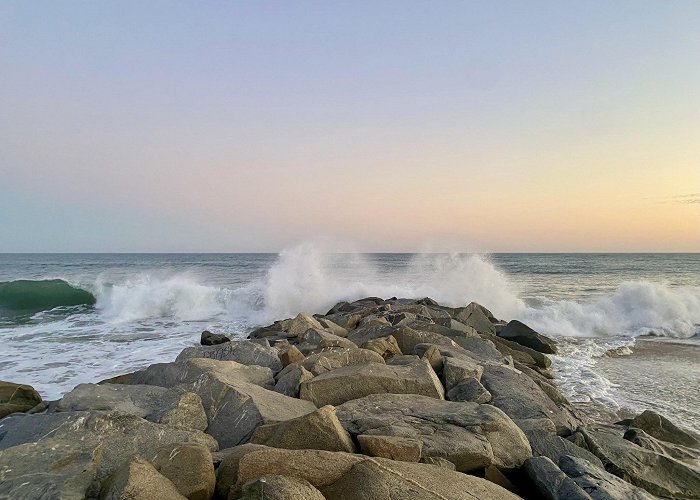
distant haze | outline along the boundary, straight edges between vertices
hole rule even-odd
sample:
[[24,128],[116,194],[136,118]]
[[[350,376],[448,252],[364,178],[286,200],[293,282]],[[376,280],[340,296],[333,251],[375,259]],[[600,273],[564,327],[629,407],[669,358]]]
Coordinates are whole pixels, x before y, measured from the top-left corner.
[[628,1],[338,2],[4,1],[0,3],[0,252],[105,251],[274,251],[317,236],[351,242],[360,251],[464,250],[469,251],[700,251],[700,1]]

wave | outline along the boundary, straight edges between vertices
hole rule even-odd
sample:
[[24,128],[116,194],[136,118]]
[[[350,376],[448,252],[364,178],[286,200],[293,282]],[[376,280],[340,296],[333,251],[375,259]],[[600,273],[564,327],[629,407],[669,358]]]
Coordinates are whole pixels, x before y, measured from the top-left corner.
[[53,309],[57,307],[66,306],[92,305],[96,304],[96,298],[90,291],[80,288],[60,279],[48,279],[44,280],[20,280],[5,282],[0,282],[0,315],[16,315],[29,314]]
[[475,301],[491,309],[496,316],[505,319],[519,319],[543,333],[558,336],[636,336],[648,334],[687,338],[700,333],[700,287],[671,287],[660,283],[642,282],[624,282],[610,293],[587,301],[524,298],[513,281],[493,264],[488,256],[473,254],[418,254],[410,258],[382,259],[359,253],[343,253],[348,249],[331,244],[306,243],[281,252],[264,276],[235,288],[211,286],[195,274],[164,275],[143,273],[116,284],[97,282],[88,287],[92,292],[60,280],[20,281],[0,284],[0,309],[20,306],[42,310],[64,305],[92,304],[103,320],[113,323],[148,320],[189,321],[228,320],[232,323],[251,327],[294,315],[300,312],[323,313],[339,301],[358,299],[367,296],[430,297],[445,305],[456,307]]

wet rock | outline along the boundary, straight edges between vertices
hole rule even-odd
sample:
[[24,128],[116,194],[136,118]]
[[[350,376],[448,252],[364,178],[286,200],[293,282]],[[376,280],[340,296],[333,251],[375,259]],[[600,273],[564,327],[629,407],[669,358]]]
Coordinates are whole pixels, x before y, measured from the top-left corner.
[[355,446],[349,434],[343,427],[337,417],[334,406],[325,406],[317,410],[297,418],[274,424],[263,425],[257,428],[251,439],[251,443],[259,444],[277,448],[294,449],[312,449],[334,451],[343,451],[351,453],[355,451]]
[[418,395],[376,394],[344,403],[336,408],[337,415],[344,427],[353,435],[377,435],[403,437],[423,441],[422,457],[444,457],[456,465],[458,471],[467,472],[476,470],[492,464],[507,469],[520,467],[524,461],[532,455],[528,441],[520,429],[501,411],[489,405],[480,405],[472,403],[450,402]]
[[345,366],[322,374],[309,381],[301,383],[300,398],[313,402],[317,407],[329,404],[336,405],[372,394],[418,394],[440,399],[444,399],[444,390],[437,376],[428,363],[420,362],[410,365],[389,365],[374,363],[362,365]]
[[655,438],[640,429],[634,428],[630,428],[625,433],[623,438],[641,447],[659,454],[667,455],[693,468],[700,470],[700,449],[666,442]]
[[201,333],[200,344],[203,346],[209,346],[222,344],[228,342],[230,342],[230,338],[223,334],[216,334],[206,330]]
[[166,424],[174,427],[204,431],[207,427],[207,417],[200,397],[196,394],[180,388],[173,388],[169,389],[152,385],[86,384],[81,384],[63,397],[55,406],[55,411],[60,411],[115,410],[141,417],[152,422]]
[[517,362],[532,366],[536,366],[545,369],[550,369],[552,361],[547,355],[513,341],[493,335],[485,335],[484,338],[493,342],[496,348],[504,355],[509,355]]
[[507,324],[505,328],[498,333],[498,336],[530,348],[541,353],[552,354],[557,354],[556,341],[538,333],[518,320],[512,320]]
[[558,463],[560,458],[566,455],[584,459],[601,468],[604,468],[603,464],[600,459],[586,449],[578,446],[568,440],[545,431],[539,430],[527,430],[525,433],[530,443],[534,456],[541,456],[549,458],[554,464]]

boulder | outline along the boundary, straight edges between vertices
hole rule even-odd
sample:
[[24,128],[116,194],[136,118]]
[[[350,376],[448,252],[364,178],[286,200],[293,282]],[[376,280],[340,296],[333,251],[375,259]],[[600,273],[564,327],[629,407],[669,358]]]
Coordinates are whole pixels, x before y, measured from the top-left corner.
[[125,463],[107,479],[101,489],[99,496],[100,500],[146,500],[161,499],[186,500],[184,496],[180,494],[174,484],[160,473],[147,461],[139,457],[134,457],[133,459]]
[[222,344],[228,342],[230,342],[230,338],[223,334],[216,334],[206,330],[201,333],[200,344],[203,346],[209,346]]
[[482,337],[493,342],[495,347],[504,355],[509,355],[517,362],[532,366],[536,366],[545,369],[550,369],[552,361],[547,355],[513,341],[493,335],[483,335]]
[[666,418],[650,410],[647,410],[642,413],[631,420],[630,426],[640,429],[656,439],[670,443],[691,447],[700,447],[700,437],[682,429],[674,424]]
[[498,336],[530,348],[541,353],[552,354],[557,354],[556,341],[538,333],[518,320],[511,320],[498,334]]
[[232,361],[217,361],[209,359],[194,358],[174,363],[152,365],[142,372],[134,375],[134,381],[167,387],[179,385],[198,394],[201,399],[208,418],[207,432],[216,438],[222,447],[230,447],[246,442],[259,425],[287,420],[300,416],[315,410],[315,406],[311,403],[292,398],[260,386],[271,387],[273,381],[270,368],[242,365]]
[[655,500],[656,497],[641,489],[598,467],[583,459],[569,456],[561,456],[558,467],[594,500]]
[[302,312],[300,313],[286,325],[284,329],[289,337],[298,337],[310,329],[314,329],[323,330],[323,326],[311,315]]
[[250,340],[244,340],[240,341],[232,341],[217,345],[209,346],[197,346],[184,349],[177,357],[177,361],[181,361],[192,358],[208,358],[223,361],[233,361],[245,365],[250,365],[261,366],[269,368],[274,372],[278,372],[283,367],[277,350],[268,346],[266,347]]
[[452,389],[459,383],[466,379],[473,379],[480,380],[483,372],[483,368],[474,362],[466,359],[462,359],[446,357],[444,358],[442,374],[443,374],[444,386],[446,391],[450,391]]
[[688,447],[659,440],[646,433],[645,431],[635,428],[629,428],[625,433],[623,438],[641,447],[659,454],[667,455],[693,468],[700,470],[700,449]]
[[365,434],[356,436],[361,448],[362,454],[370,456],[379,457],[395,460],[410,462],[419,462],[421,458],[421,453],[423,444],[421,440],[397,436],[388,436]]
[[301,383],[312,379],[313,375],[301,365],[296,363],[288,366],[280,373],[274,389],[275,391],[290,397],[298,398],[300,390]]
[[161,448],[146,457],[156,470],[172,482],[180,494],[190,500],[209,500],[214,492],[216,477],[210,450],[201,445],[193,443],[174,443]]
[[42,402],[42,399],[38,392],[30,385],[18,384],[4,381],[0,381],[0,419],[10,414],[18,412],[27,412]]
[[301,342],[298,347],[301,352],[305,354],[316,352],[330,348],[356,348],[357,346],[351,341],[345,338],[333,334],[324,330],[314,329],[310,329],[298,338]]
[[446,398],[451,401],[472,402],[479,404],[487,403],[491,400],[492,396],[490,392],[484,388],[482,384],[475,378],[468,378],[462,380],[451,388],[447,393]]
[[592,464],[603,469],[605,467],[598,457],[593,454],[586,449],[578,446],[568,440],[561,437],[542,430],[534,429],[525,431],[533,452],[533,456],[540,457],[538,456],[546,457],[554,463],[558,463],[561,457],[566,455],[587,460]]
[[398,356],[395,356],[386,360],[386,364],[391,365],[405,365],[414,364],[420,362],[422,359],[415,355],[402,355]]
[[217,450],[217,443],[212,437],[199,431],[186,430],[153,423],[136,416],[114,411],[108,412],[92,412],[70,412],[9,416],[0,423],[0,498],[94,498],[98,495],[99,485],[125,462],[137,455],[144,457],[152,451],[169,444],[180,443],[194,443],[202,445],[210,450]]
[[385,362],[381,355],[371,350],[357,348],[351,349],[336,348],[310,355],[302,361],[301,365],[315,376],[341,367],[350,366],[362,365],[370,363],[383,363]]
[[235,480],[227,498],[237,498],[243,485],[258,478],[273,475],[283,475],[307,481],[322,493],[327,500],[395,500],[401,498],[410,498],[414,500],[463,500],[466,491],[471,497],[483,500],[507,500],[519,498],[502,488],[483,479],[458,473],[444,468],[424,464],[404,462],[344,453],[315,450],[286,450],[270,448],[245,450],[237,460],[236,467],[227,469]]
[[108,410],[115,410],[138,416],[152,422],[165,424],[174,427],[204,431],[207,427],[207,417],[200,397],[196,394],[177,387],[168,389],[163,387],[149,385],[91,384],[80,384],[62,398],[55,406],[55,411],[62,412],[67,411]]
[[358,345],[361,345],[373,339],[384,337],[390,335],[394,337],[402,353],[412,353],[416,345],[422,343],[428,343],[442,345],[455,345],[450,338],[444,336],[433,332],[420,332],[411,328],[402,325],[400,326],[388,326],[370,327],[359,329],[349,333],[348,338]]
[[590,496],[570,478],[560,470],[558,466],[547,457],[537,456],[527,460],[524,465],[524,470],[537,493],[539,498],[546,500],[591,500]]
[[670,457],[638,446],[620,436],[616,430],[612,428],[599,426],[595,427],[580,428],[586,442],[588,449],[601,459],[607,471],[657,496],[677,498],[700,498],[700,471]]
[[355,446],[349,434],[343,427],[337,417],[334,406],[325,406],[315,411],[297,418],[274,424],[269,424],[258,427],[249,442],[277,448],[294,449],[312,449],[334,451],[343,451],[351,453],[355,451]]
[[456,469],[455,464],[446,459],[441,457],[422,457],[419,463],[422,463],[439,467],[445,468],[449,470],[455,471]]
[[357,313],[344,313],[340,313],[328,314],[324,319],[331,321],[342,328],[349,332],[356,328],[362,318],[362,315]]
[[[452,332],[458,332],[462,335],[457,335],[450,333],[443,333],[443,334],[451,337],[460,336],[468,336],[475,337],[479,335],[477,331],[472,327],[450,317],[443,318],[434,319],[436,324],[445,328]],[[441,333],[445,330],[439,330],[430,330],[436,333]]]
[[443,358],[438,347],[431,344],[427,348],[422,354],[421,359],[430,364],[435,372],[439,372],[443,370],[444,363]]
[[241,495],[238,499],[241,500],[325,500],[324,496],[306,480],[293,477],[289,477],[281,475],[267,475],[255,479],[248,482],[243,485]]
[[453,318],[462,323],[474,329],[479,333],[484,333],[495,334],[496,329],[492,321],[493,316],[491,314],[488,310],[476,303],[472,302],[467,306],[463,308],[459,308],[454,310]]
[[388,365],[377,363],[347,366],[323,373],[310,380],[301,384],[300,398],[313,402],[317,407],[329,404],[336,405],[372,394],[418,394],[444,400],[444,390],[437,376],[428,363],[420,362],[409,365]]
[[359,347],[373,351],[381,355],[385,359],[402,355],[402,353],[394,337],[390,335],[389,336],[373,339],[366,342]]
[[292,345],[286,345],[283,347],[279,348],[279,358],[281,362],[283,367],[287,366],[294,363],[298,363],[304,360],[305,356],[296,346]]
[[335,335],[341,337],[347,337],[348,333],[347,329],[335,323],[327,318],[321,317],[316,317],[317,321],[322,325],[325,330],[329,331]]
[[558,405],[548,397],[546,393],[529,377],[506,366],[489,365],[484,367],[481,383],[492,395],[491,404],[501,409],[522,428],[530,428],[532,423],[527,421],[551,420],[556,425],[557,433],[561,435],[568,435],[578,426],[579,422],[568,405]]
[[[505,363],[508,358],[499,352],[491,341],[480,337],[458,337],[453,340],[457,345],[467,351],[470,357],[482,364],[492,364],[501,365]],[[513,364],[511,359],[507,364]]]
[[507,469],[520,467],[524,461],[532,455],[527,439],[520,429],[501,411],[491,406],[472,403],[450,402],[418,395],[376,394],[344,403],[335,409],[342,424],[353,436],[368,435],[394,436],[420,440],[422,444],[422,457],[443,457],[454,463],[458,471],[467,472],[484,468],[492,464]]

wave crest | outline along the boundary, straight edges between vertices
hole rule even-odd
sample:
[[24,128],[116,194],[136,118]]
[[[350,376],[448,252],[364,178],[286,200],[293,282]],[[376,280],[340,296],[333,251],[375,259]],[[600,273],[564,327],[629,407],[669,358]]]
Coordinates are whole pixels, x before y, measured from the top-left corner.
[[72,285],[62,279],[48,279],[44,280],[18,280],[7,282],[0,282],[0,314],[29,314],[52,309],[63,306],[93,305],[97,302],[95,296],[89,291]]

